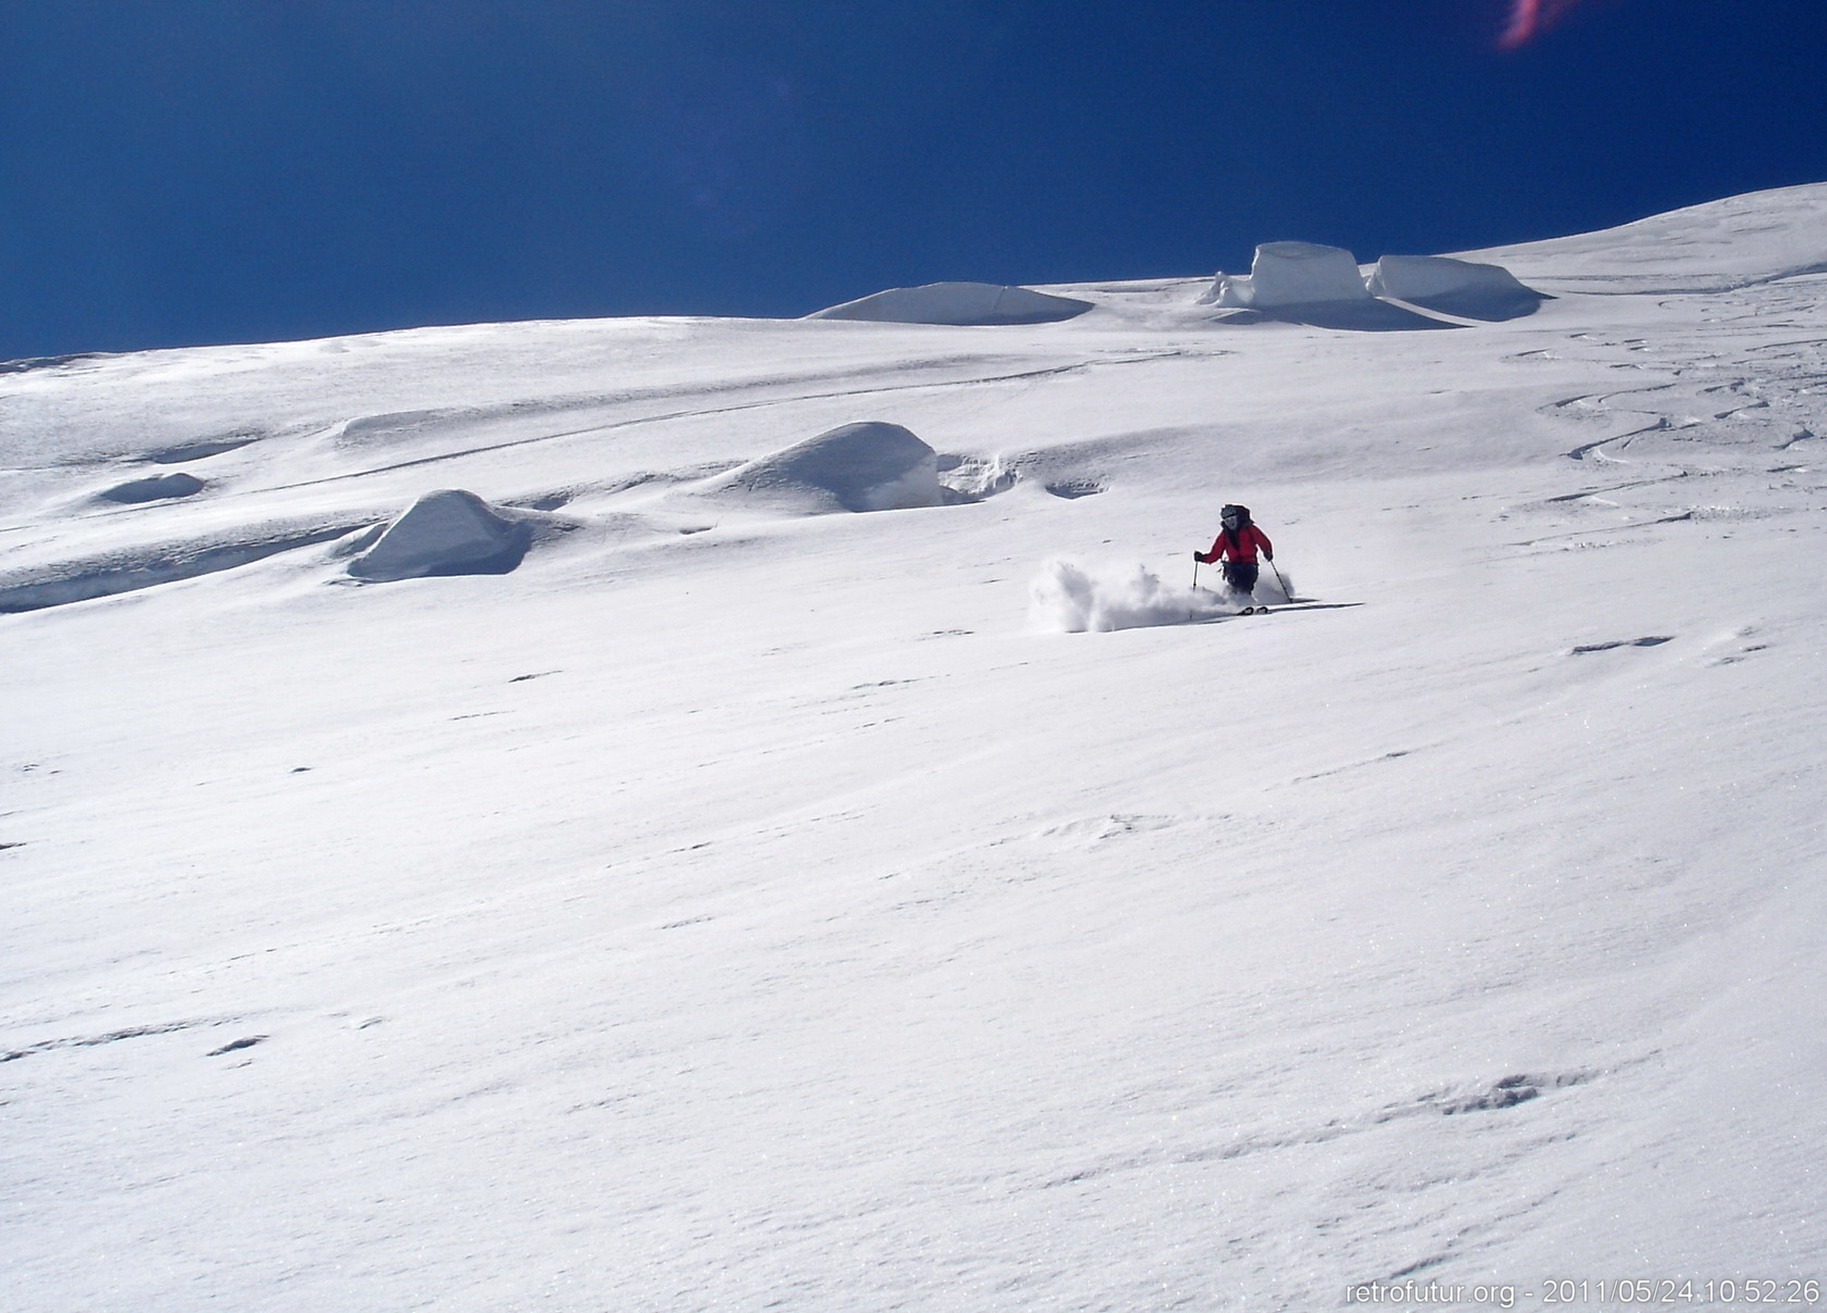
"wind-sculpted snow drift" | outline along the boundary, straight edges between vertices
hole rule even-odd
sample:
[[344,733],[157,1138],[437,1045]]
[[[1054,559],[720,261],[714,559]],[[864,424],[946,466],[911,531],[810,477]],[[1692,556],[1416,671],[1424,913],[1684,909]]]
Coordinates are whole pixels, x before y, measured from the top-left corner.
[[128,546],[0,570],[0,614],[38,610],[138,591],[234,569],[280,554],[334,541],[354,531],[358,525],[327,514],[276,519],[181,537],[157,537]]
[[1218,275],[1199,301],[1242,315],[1346,330],[1369,331],[1442,328],[1454,326],[1410,307],[1467,318],[1497,321],[1518,318],[1533,312],[1545,297],[1524,286],[1502,267],[1441,257],[1384,256],[1367,279],[1350,252],[1340,248],[1305,242],[1270,242],[1257,246],[1250,275]]
[[1228,308],[1251,308],[1261,310],[1308,305],[1365,303],[1371,300],[1352,254],[1341,248],[1305,242],[1285,241],[1257,245],[1250,275],[1219,275],[1208,294],[1211,303]]
[[938,478],[938,453],[909,430],[897,424],[873,421],[843,425],[741,466],[709,481],[700,492],[719,499],[742,501],[804,514],[875,511],[939,505],[945,492]]
[[1020,287],[971,282],[942,282],[915,287],[890,289],[809,314],[808,319],[847,320],[955,326],[1008,326],[1062,322],[1092,309],[1092,302],[1042,293]]
[[192,496],[206,487],[203,481],[186,472],[179,472],[132,480],[114,485],[95,495],[97,500],[126,505],[131,505]]
[[1518,318],[1533,313],[1547,297],[1524,285],[1502,266],[1443,257],[1384,255],[1365,283],[1370,293],[1459,317],[1496,321]]
[[509,516],[469,491],[448,489],[425,494],[380,533],[377,539],[351,561],[347,569],[353,577],[378,582],[436,575],[508,573],[519,565],[533,537],[531,525],[519,515]]

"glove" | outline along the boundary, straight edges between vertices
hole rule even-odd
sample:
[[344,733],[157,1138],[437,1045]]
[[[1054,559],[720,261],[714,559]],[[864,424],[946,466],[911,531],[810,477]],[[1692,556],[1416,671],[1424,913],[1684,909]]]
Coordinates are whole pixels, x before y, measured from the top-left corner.
[[1265,550],[1264,555],[1266,560],[1273,562],[1274,558],[1273,553]]
[[1206,554],[1195,550],[1193,554],[1195,561],[1202,564],[1210,564],[1212,558]]

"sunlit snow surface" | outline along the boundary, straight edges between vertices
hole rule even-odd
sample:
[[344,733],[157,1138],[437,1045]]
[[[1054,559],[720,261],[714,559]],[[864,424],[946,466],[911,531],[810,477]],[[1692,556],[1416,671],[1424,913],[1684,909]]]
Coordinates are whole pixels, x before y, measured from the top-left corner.
[[[316,342],[69,359],[0,371],[0,928],[1,1304],[20,1312],[1330,1309],[1372,1282],[1515,1286],[1517,1307],[1538,1308],[1548,1279],[1827,1280],[1827,887],[1826,276],[1827,187],[1742,198],[1607,235],[1480,255],[1557,297],[1528,318],[1436,331],[1355,332],[1213,320],[1204,278],[1044,289],[1096,303],[1077,320],[1028,328],[658,319],[448,328]],[[474,573],[364,580],[349,567],[419,497],[446,489],[478,499],[408,544],[437,566],[474,525],[512,524],[525,551]],[[1228,501],[1251,505],[1299,599],[1265,616],[1235,617],[1191,570]],[[859,423],[869,448],[894,496],[844,493],[814,439]],[[1073,578],[1129,625],[1077,625],[1047,598]]]

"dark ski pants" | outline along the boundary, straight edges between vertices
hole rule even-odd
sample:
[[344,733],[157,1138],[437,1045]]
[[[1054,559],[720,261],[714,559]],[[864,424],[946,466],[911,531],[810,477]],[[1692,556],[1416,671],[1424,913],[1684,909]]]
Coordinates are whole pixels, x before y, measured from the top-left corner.
[[1255,561],[1226,561],[1221,564],[1224,580],[1229,591],[1239,594],[1249,594],[1253,592],[1259,577],[1259,564]]

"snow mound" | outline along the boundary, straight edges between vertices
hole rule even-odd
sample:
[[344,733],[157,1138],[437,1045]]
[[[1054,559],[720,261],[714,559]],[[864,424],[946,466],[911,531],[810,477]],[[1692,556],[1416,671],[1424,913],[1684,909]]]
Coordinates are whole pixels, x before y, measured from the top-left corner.
[[121,483],[97,493],[97,499],[122,504],[139,504],[191,496],[202,490],[205,485],[203,481],[187,473],[178,472],[165,475],[142,478]]
[[1460,317],[1496,321],[1518,318],[1534,312],[1546,297],[1521,283],[1505,267],[1438,256],[1384,256],[1380,259],[1366,283],[1369,293]]
[[1204,300],[1222,307],[1266,310],[1283,307],[1370,301],[1354,255],[1341,248],[1305,242],[1284,241],[1258,244],[1249,276],[1219,275]]
[[907,429],[892,423],[870,421],[844,425],[738,467],[712,480],[705,490],[710,495],[760,501],[809,513],[860,512],[940,505],[945,492],[938,479],[938,453]]
[[1049,561],[1030,585],[1031,613],[1038,627],[1061,632],[1105,632],[1130,628],[1178,624],[1232,613],[1235,609],[1211,592],[1164,583],[1154,572],[1139,564],[1103,567],[1093,571],[1067,559]]
[[1089,302],[1037,292],[1025,288],[973,282],[942,282],[915,287],[890,289],[812,313],[805,318],[964,326],[991,326],[1051,323],[1073,318],[1092,308]]
[[494,507],[469,491],[445,489],[424,494],[386,528],[371,545],[354,557],[347,567],[350,574],[364,580],[383,581],[438,575],[508,573],[519,565],[532,538],[529,524]]

